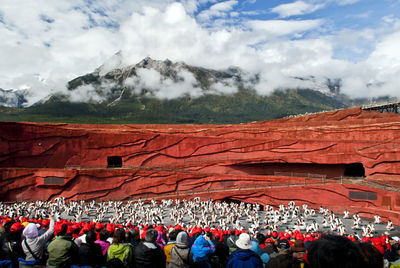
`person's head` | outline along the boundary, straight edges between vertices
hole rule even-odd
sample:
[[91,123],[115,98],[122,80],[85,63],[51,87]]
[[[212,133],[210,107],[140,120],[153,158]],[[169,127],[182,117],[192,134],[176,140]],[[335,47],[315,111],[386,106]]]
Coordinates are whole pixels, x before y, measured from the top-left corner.
[[249,234],[245,233],[241,233],[243,234],[240,234],[238,240],[236,240],[236,243],[235,243],[238,248],[244,250],[249,250],[252,246],[252,242]]
[[363,256],[360,249],[350,240],[346,238],[341,236],[331,235],[326,235],[319,239],[314,241],[310,244],[307,257],[311,268],[335,268],[339,267],[344,268],[353,268],[364,267]]
[[230,235],[227,239],[227,244],[229,248],[237,248],[236,243],[237,237],[234,235]]
[[397,243],[391,246],[391,248],[392,254],[393,252],[396,256],[400,256],[400,244],[398,243]]
[[134,240],[136,241],[140,241],[140,235],[139,230],[135,229],[131,229],[130,232],[132,233],[133,237]]
[[61,229],[58,233],[57,236],[65,236],[68,230],[68,225],[66,224],[62,224]]
[[359,246],[361,250],[361,252],[364,258],[365,266],[367,268],[382,268],[384,264],[384,261],[383,256],[379,250],[374,246],[369,243],[360,243]]
[[36,224],[34,223],[30,223],[24,228],[23,233],[23,235],[27,238],[34,238],[38,236],[38,229]]
[[110,234],[106,229],[102,229],[99,234],[99,238],[100,240],[105,241],[109,238]]
[[145,240],[146,242],[155,243],[157,239],[158,235],[158,231],[154,229],[151,229],[147,230],[147,231],[145,235]]
[[10,221],[9,221],[5,223],[4,223],[3,227],[6,233],[10,232],[11,226],[16,222],[12,220]]
[[97,237],[96,233],[93,231],[91,230],[86,233],[86,237],[85,239],[87,244],[92,244],[96,241]]
[[262,233],[257,233],[256,237],[257,241],[261,244],[264,244],[266,240],[265,234],[264,236]]
[[295,241],[292,247],[291,246],[292,252],[305,252],[306,250],[306,249],[302,240],[295,240]]
[[188,245],[188,235],[185,231],[181,231],[177,234],[176,241],[176,246],[183,248],[187,247]]
[[279,253],[282,254],[288,254],[290,251],[290,244],[288,240],[286,239],[282,239],[277,241],[277,248]]
[[179,231],[175,229],[173,230],[170,232],[169,231],[168,237],[169,241],[175,241],[179,232]]
[[125,231],[124,229],[120,228],[118,229],[114,232],[113,239],[112,243],[115,244],[125,243],[126,242]]

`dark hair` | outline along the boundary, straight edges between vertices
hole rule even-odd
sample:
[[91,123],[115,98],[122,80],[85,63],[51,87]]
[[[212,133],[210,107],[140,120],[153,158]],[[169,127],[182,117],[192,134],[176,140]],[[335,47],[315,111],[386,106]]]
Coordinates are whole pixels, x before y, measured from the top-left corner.
[[90,230],[90,231],[87,232],[86,235],[85,239],[87,244],[92,244],[96,241],[97,237],[96,233],[95,232]]
[[363,256],[359,247],[358,247],[350,240],[344,237],[335,235],[326,235],[310,244],[308,254],[308,260],[311,268],[317,268],[353,268],[364,267],[365,264],[363,260]]
[[10,221],[9,221],[5,223],[4,222],[3,228],[4,228],[6,233],[10,232],[11,227],[15,222],[16,221],[12,220]]
[[115,244],[125,243],[126,241],[125,235],[125,231],[122,229],[120,228],[118,229],[114,232],[113,239],[112,243]]
[[110,235],[110,234],[106,229],[102,229],[99,233],[99,239],[103,241],[106,241]]
[[111,259],[106,263],[106,267],[109,268],[123,268],[125,267],[123,262],[120,259],[116,258],[112,258],[114,259]]
[[154,243],[157,239],[158,235],[158,231],[154,229],[151,229],[147,230],[147,231],[145,235],[145,241],[148,242]]
[[62,224],[61,229],[61,231],[56,235],[59,236],[65,236],[68,230],[68,225],[66,224]]
[[128,233],[130,233],[132,237],[133,242],[134,241],[138,241],[140,240],[140,236],[139,232],[135,229],[131,229]]
[[360,243],[359,246],[363,255],[364,259],[365,265],[364,267],[369,268],[382,268],[384,264],[384,261],[383,256],[379,250],[376,247],[369,243]]
[[175,229],[171,231],[168,235],[169,240],[171,241],[175,241],[179,232],[179,231]]
[[6,241],[10,242],[13,241],[19,241],[21,240],[22,232],[23,234],[23,229],[16,231],[11,231],[5,234],[6,236]]
[[266,240],[265,234],[264,236],[262,233],[257,233],[256,237],[257,241],[261,244],[264,244]]

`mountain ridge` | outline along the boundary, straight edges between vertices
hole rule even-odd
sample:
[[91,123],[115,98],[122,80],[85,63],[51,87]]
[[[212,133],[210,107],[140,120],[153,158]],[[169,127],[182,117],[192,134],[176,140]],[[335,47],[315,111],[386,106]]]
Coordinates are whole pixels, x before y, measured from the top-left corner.
[[117,53],[110,61],[103,64],[90,73],[72,79],[67,84],[67,91],[52,94],[29,107],[18,109],[22,107],[1,107],[0,120],[7,121],[65,122],[78,123],[121,123],[162,124],[166,123],[179,124],[185,123],[202,124],[214,123],[219,124],[241,123],[245,122],[269,120],[298,114],[339,109],[362,104],[362,100],[351,100],[340,93],[340,79],[328,79],[322,86],[315,77],[295,78],[310,81],[315,84],[317,88],[289,88],[276,90],[268,95],[262,95],[257,92],[256,87],[260,80],[259,74],[249,74],[238,67],[231,67],[221,70],[216,70],[188,65],[183,62],[173,62],[167,59],[163,61],[146,58],[134,65],[123,65],[121,55]]

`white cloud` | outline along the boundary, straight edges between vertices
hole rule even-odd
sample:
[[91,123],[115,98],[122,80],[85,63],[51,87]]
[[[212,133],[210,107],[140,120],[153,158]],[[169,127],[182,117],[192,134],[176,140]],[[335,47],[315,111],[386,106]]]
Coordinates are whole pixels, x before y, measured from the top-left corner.
[[73,102],[100,102],[104,100],[105,98],[103,94],[103,92],[97,92],[95,88],[91,85],[83,85],[72,91],[66,93],[70,96],[70,100]]
[[197,18],[202,21],[207,21],[215,17],[224,17],[228,15],[228,12],[232,10],[235,5],[237,5],[238,1],[236,0],[232,0],[228,1],[217,3],[213,5],[208,9],[203,11],[199,14],[198,14]]
[[180,71],[177,75],[179,79],[178,81],[173,81],[172,79],[161,76],[160,73],[153,69],[140,68],[136,71],[137,77],[128,79],[125,84],[134,88],[135,89],[135,93],[140,94],[142,89],[146,89],[151,91],[156,97],[163,99],[171,99],[176,98],[182,96],[186,94],[192,97],[197,97],[202,95],[201,89],[195,86],[197,82],[193,74],[189,72],[184,70]]
[[360,1],[361,0],[336,0],[338,4],[338,5],[342,6],[354,4]]
[[296,33],[307,31],[314,29],[319,27],[323,22],[322,20],[299,20],[301,21],[293,20],[252,20],[247,23],[252,30],[276,36],[281,36]]
[[236,0],[231,0],[229,1],[221,2],[213,5],[209,8],[212,10],[224,11],[228,11],[232,10],[234,6],[238,4],[238,1]]
[[286,4],[282,4],[278,6],[271,9],[272,12],[277,13],[279,14],[281,18],[284,18],[293,16],[298,15],[302,15],[312,13],[324,7],[324,4],[310,4],[303,1],[297,1],[295,2]]
[[[400,56],[396,48],[400,46],[399,23],[396,16],[385,16],[384,26],[378,29],[342,30],[335,32],[324,32],[329,26],[325,19],[311,20],[248,20],[236,25],[224,26],[228,16],[237,17],[237,1],[183,0],[181,4],[171,0],[129,0],[92,1],[90,6],[84,0],[32,1],[15,0],[2,3],[0,11],[4,23],[0,23],[0,87],[6,89],[30,89],[30,104],[56,91],[67,92],[64,85],[71,79],[92,71],[103,63],[103,72],[125,65],[136,64],[147,56],[161,60],[183,61],[192,65],[216,69],[238,66],[247,71],[261,73],[261,83],[255,88],[262,94],[267,94],[276,88],[312,86],[315,81],[322,85],[325,78],[343,78],[343,91],[350,96],[377,96],[387,94],[400,97],[400,91],[396,90],[400,75]],[[179,74],[184,79],[176,85],[170,79],[165,79],[150,71],[142,71],[146,86],[158,88],[156,95],[165,98],[187,94],[194,96],[201,94],[191,74],[183,72]],[[204,26],[203,22],[194,16],[200,6],[207,3],[214,4],[207,11],[217,12],[215,26],[211,29]],[[364,58],[356,63],[335,58],[335,49],[339,46],[356,53],[365,53]],[[107,91],[107,86],[101,94],[92,88],[81,88],[72,94],[73,99],[83,99],[100,100]],[[226,81],[214,86],[215,91],[229,93],[233,82]],[[316,8],[319,4],[310,4],[296,11],[305,14]],[[293,12],[281,5],[281,17],[292,16]],[[369,50],[356,51],[365,43],[371,44]],[[213,17],[212,13],[200,13],[199,17]],[[300,80],[293,77],[315,77],[315,79]],[[121,50],[121,58],[111,56]],[[335,1],[341,4],[351,4],[351,1]],[[299,5],[302,1],[292,3]]]

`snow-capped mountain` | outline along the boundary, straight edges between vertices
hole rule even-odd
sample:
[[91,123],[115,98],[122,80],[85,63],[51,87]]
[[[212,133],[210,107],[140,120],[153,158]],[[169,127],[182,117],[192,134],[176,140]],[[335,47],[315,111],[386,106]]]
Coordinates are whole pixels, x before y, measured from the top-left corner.
[[[110,105],[115,105],[122,99],[129,97],[152,97],[169,100],[184,96],[194,98],[206,95],[229,95],[237,93],[240,89],[257,90],[261,79],[260,74],[251,74],[237,67],[232,67],[221,70],[215,70],[189,65],[183,62],[173,62],[169,60],[155,60],[148,57],[134,65],[124,65],[121,53],[117,53],[93,72],[76,78],[67,83],[67,91],[55,89],[52,94],[38,101],[35,105],[40,105],[49,101],[60,100],[64,101],[94,103],[106,103]],[[309,77],[293,77],[293,81],[299,81],[309,89],[317,91],[331,97],[339,96],[341,83],[340,79],[319,78],[311,76]],[[28,91],[0,90],[0,106],[13,107],[22,107],[27,106],[27,99]],[[294,85],[293,89],[300,88]]]

